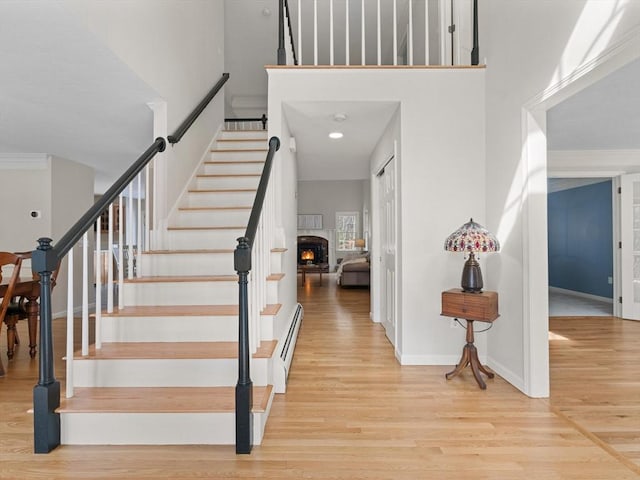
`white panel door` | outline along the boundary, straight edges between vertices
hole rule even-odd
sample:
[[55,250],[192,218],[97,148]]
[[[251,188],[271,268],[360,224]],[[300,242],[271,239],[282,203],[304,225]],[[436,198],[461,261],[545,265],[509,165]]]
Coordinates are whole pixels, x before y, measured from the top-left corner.
[[621,229],[621,266],[622,316],[626,319],[640,320],[640,174],[621,175],[620,217]]
[[381,320],[387,336],[393,345],[396,346],[396,175],[395,158],[392,158],[378,177],[380,197],[380,207],[381,237],[381,255],[380,259],[381,265],[381,300],[380,304],[381,310]]

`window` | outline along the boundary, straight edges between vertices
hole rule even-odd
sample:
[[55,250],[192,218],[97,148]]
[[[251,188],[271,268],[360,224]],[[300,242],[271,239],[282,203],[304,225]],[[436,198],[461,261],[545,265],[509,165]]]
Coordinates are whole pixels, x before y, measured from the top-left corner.
[[341,251],[349,251],[356,250],[355,243],[356,238],[359,236],[359,212],[336,212],[336,250]]

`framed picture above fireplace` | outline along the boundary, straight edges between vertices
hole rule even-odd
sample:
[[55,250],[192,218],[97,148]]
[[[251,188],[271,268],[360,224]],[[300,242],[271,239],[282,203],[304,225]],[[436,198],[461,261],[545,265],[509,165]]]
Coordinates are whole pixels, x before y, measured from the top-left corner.
[[318,230],[323,228],[323,218],[322,214],[298,214],[298,229],[307,229]]

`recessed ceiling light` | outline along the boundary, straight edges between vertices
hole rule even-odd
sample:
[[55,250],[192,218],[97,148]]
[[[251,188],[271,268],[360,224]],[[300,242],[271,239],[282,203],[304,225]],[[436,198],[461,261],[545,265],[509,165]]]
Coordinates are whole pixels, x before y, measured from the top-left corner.
[[330,138],[333,139],[338,139],[343,138],[343,133],[341,132],[337,132],[331,132],[329,135]]
[[345,121],[347,118],[347,114],[345,113],[337,113],[333,115],[334,121],[339,122]]

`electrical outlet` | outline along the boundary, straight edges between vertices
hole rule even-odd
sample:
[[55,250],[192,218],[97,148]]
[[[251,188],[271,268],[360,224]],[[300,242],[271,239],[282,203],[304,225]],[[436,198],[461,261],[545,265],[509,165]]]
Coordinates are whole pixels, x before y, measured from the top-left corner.
[[613,279],[610,275],[608,278],[608,284],[611,284],[609,285],[613,284]]

